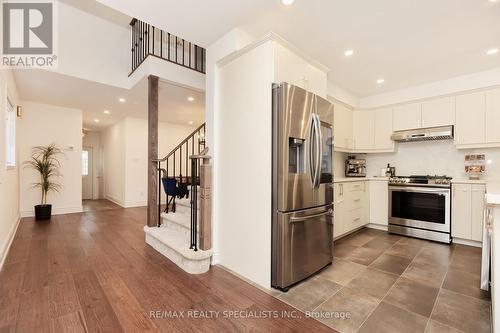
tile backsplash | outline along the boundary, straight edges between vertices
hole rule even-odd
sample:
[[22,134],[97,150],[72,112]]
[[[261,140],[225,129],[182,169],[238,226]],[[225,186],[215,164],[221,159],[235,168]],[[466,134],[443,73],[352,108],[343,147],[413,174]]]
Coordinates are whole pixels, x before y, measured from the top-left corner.
[[397,144],[397,149],[395,153],[372,154],[359,154],[356,156],[367,159],[367,176],[376,176],[380,175],[380,169],[386,167],[388,163],[396,167],[396,174],[403,176],[414,175],[418,174],[425,175],[446,175],[458,179],[467,179],[468,175],[465,172],[464,161],[465,155],[472,154],[486,154],[486,173],[480,178],[490,181],[500,181],[500,148],[472,149],[456,149],[452,141],[444,141],[414,142]]

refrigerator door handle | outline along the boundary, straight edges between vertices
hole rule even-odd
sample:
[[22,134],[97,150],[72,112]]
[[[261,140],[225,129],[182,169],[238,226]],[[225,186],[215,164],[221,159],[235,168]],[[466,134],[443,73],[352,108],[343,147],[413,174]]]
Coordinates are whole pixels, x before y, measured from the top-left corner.
[[315,114],[312,114],[310,135],[309,140],[309,164],[311,180],[312,187],[315,188],[316,184],[316,175],[317,173],[316,166],[313,164],[315,160],[313,157],[313,150],[314,142],[313,138],[315,138],[316,125],[316,121]]
[[289,221],[289,223],[293,223],[302,222],[308,219],[319,217],[325,215],[332,215],[334,210],[330,209],[326,211],[321,213],[311,215],[300,217],[291,217]]
[[316,182],[315,187],[319,189],[321,182],[321,166],[323,152],[322,141],[321,124],[319,116],[317,114],[315,115],[316,119],[316,134],[317,146],[316,169]]

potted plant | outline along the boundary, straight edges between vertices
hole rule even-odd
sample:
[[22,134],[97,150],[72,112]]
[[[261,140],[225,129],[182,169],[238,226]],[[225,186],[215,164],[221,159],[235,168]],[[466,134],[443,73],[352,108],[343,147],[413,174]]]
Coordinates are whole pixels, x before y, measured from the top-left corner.
[[52,205],[47,203],[47,194],[52,191],[58,192],[61,186],[53,179],[60,176],[60,163],[57,156],[63,153],[54,143],[47,146],[38,146],[33,148],[31,157],[29,161],[25,162],[26,166],[35,170],[39,173],[40,178],[40,182],[33,183],[33,188],[41,188],[41,200],[40,204],[35,206],[35,219],[38,221],[51,219]]

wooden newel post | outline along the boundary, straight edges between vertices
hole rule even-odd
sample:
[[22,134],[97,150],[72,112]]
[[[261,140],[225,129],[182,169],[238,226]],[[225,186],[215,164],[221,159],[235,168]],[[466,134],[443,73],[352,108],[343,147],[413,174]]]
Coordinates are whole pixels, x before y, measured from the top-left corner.
[[158,110],[159,78],[156,76],[150,75],[148,78],[148,210],[147,225],[150,227],[156,227],[159,225],[158,214],[158,198],[157,194],[158,186],[157,170],[158,148]]
[[208,250],[212,248],[212,236],[211,213],[211,198],[212,176],[212,167],[209,163],[209,158],[208,155],[206,159],[202,159],[200,167],[200,217],[199,221],[200,225],[200,250]]

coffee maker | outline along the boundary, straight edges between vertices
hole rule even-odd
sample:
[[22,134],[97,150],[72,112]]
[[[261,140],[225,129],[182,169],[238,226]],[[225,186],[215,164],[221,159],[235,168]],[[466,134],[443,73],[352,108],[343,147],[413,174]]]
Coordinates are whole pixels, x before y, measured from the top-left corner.
[[345,176],[348,177],[366,177],[366,160],[364,159],[358,159],[357,160],[355,156],[348,156],[348,158],[345,162]]

